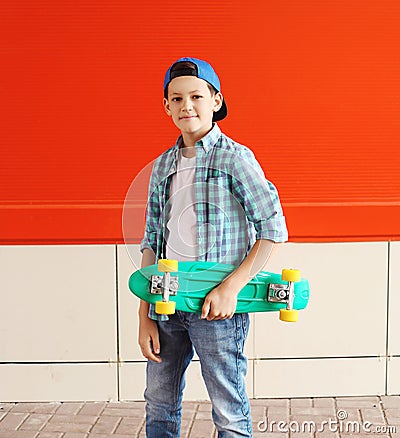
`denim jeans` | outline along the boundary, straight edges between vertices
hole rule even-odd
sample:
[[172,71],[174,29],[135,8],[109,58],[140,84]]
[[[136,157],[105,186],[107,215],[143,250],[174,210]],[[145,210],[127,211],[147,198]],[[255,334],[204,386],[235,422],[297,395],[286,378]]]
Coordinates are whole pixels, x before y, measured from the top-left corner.
[[249,314],[235,314],[232,319],[209,321],[201,319],[199,314],[177,311],[168,321],[158,322],[162,363],[147,362],[147,387],[145,391],[146,409],[146,437],[151,438],[176,438],[180,436],[183,390],[185,386],[185,372],[194,354],[194,348],[200,359],[201,370],[212,405],[212,416],[220,438],[229,437],[252,437],[252,430],[249,401],[245,389],[245,378],[247,371],[247,359],[243,352],[244,344],[249,328]]

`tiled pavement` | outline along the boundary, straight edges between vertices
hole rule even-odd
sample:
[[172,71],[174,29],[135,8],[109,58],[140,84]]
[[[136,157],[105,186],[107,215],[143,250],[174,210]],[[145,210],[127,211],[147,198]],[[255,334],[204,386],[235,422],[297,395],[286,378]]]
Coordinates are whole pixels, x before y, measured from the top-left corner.
[[[374,397],[301,398],[297,399],[260,399],[251,401],[254,433],[254,437],[292,438],[318,438],[328,436],[345,438],[352,434],[360,436],[400,437],[400,396]],[[120,438],[145,437],[144,402],[126,402],[46,403],[0,403],[0,438],[87,438]],[[185,402],[183,410],[182,431],[181,436],[193,438],[217,437],[211,418],[211,408],[209,402]]]

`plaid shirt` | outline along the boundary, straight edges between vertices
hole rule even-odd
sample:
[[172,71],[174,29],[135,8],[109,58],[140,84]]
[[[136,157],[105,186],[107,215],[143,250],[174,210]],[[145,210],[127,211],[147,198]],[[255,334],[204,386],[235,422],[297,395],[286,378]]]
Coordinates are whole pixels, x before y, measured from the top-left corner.
[[[265,179],[262,169],[251,150],[222,134],[218,125],[214,124],[213,129],[196,144],[195,200],[196,224],[198,247],[198,260],[219,262],[239,266],[251,249],[257,239],[265,239],[277,242],[285,242],[288,237],[285,221],[277,191],[273,184]],[[166,225],[170,209],[168,201],[171,178],[177,170],[178,149],[183,146],[181,135],[175,144],[155,160],[149,185],[145,233],[139,249],[151,248],[156,255],[156,259],[165,258],[165,248],[168,231]],[[148,315],[153,319],[164,320],[169,318],[155,314],[152,304]]]

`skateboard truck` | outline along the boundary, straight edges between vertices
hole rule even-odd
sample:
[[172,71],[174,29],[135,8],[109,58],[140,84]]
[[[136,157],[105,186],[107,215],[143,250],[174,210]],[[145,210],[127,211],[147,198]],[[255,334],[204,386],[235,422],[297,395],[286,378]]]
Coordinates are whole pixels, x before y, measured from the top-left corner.
[[155,307],[156,314],[164,314],[166,315],[175,313],[176,302],[169,300],[170,295],[176,295],[179,285],[177,277],[171,277],[170,273],[178,271],[178,261],[174,260],[160,259],[158,262],[158,271],[165,273],[161,276],[151,276],[151,293],[156,294],[162,294],[162,300],[156,302]]
[[273,302],[282,303],[286,303],[286,309],[280,309],[280,320],[287,322],[296,322],[298,319],[298,311],[293,309],[294,295],[294,283],[300,280],[300,271],[293,269],[282,269],[282,280],[288,282],[288,284],[270,284],[268,290],[268,301]]
[[[151,275],[150,294],[163,294],[163,297],[166,293],[162,291],[164,291],[168,289],[169,295],[176,296],[179,286],[178,277],[171,277],[169,272],[162,275]],[[165,300],[168,301],[168,299]]]

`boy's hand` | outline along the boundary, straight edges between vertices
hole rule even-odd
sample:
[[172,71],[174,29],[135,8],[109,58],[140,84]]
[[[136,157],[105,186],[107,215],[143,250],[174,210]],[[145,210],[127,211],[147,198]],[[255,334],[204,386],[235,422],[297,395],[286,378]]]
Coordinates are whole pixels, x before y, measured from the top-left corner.
[[159,335],[156,321],[147,317],[147,315],[139,315],[139,331],[138,342],[142,353],[144,357],[148,359],[159,363],[163,361],[159,355],[160,351]]
[[237,292],[233,290],[223,283],[212,290],[206,297],[202,309],[201,319],[214,320],[231,319],[235,312],[237,304]]

